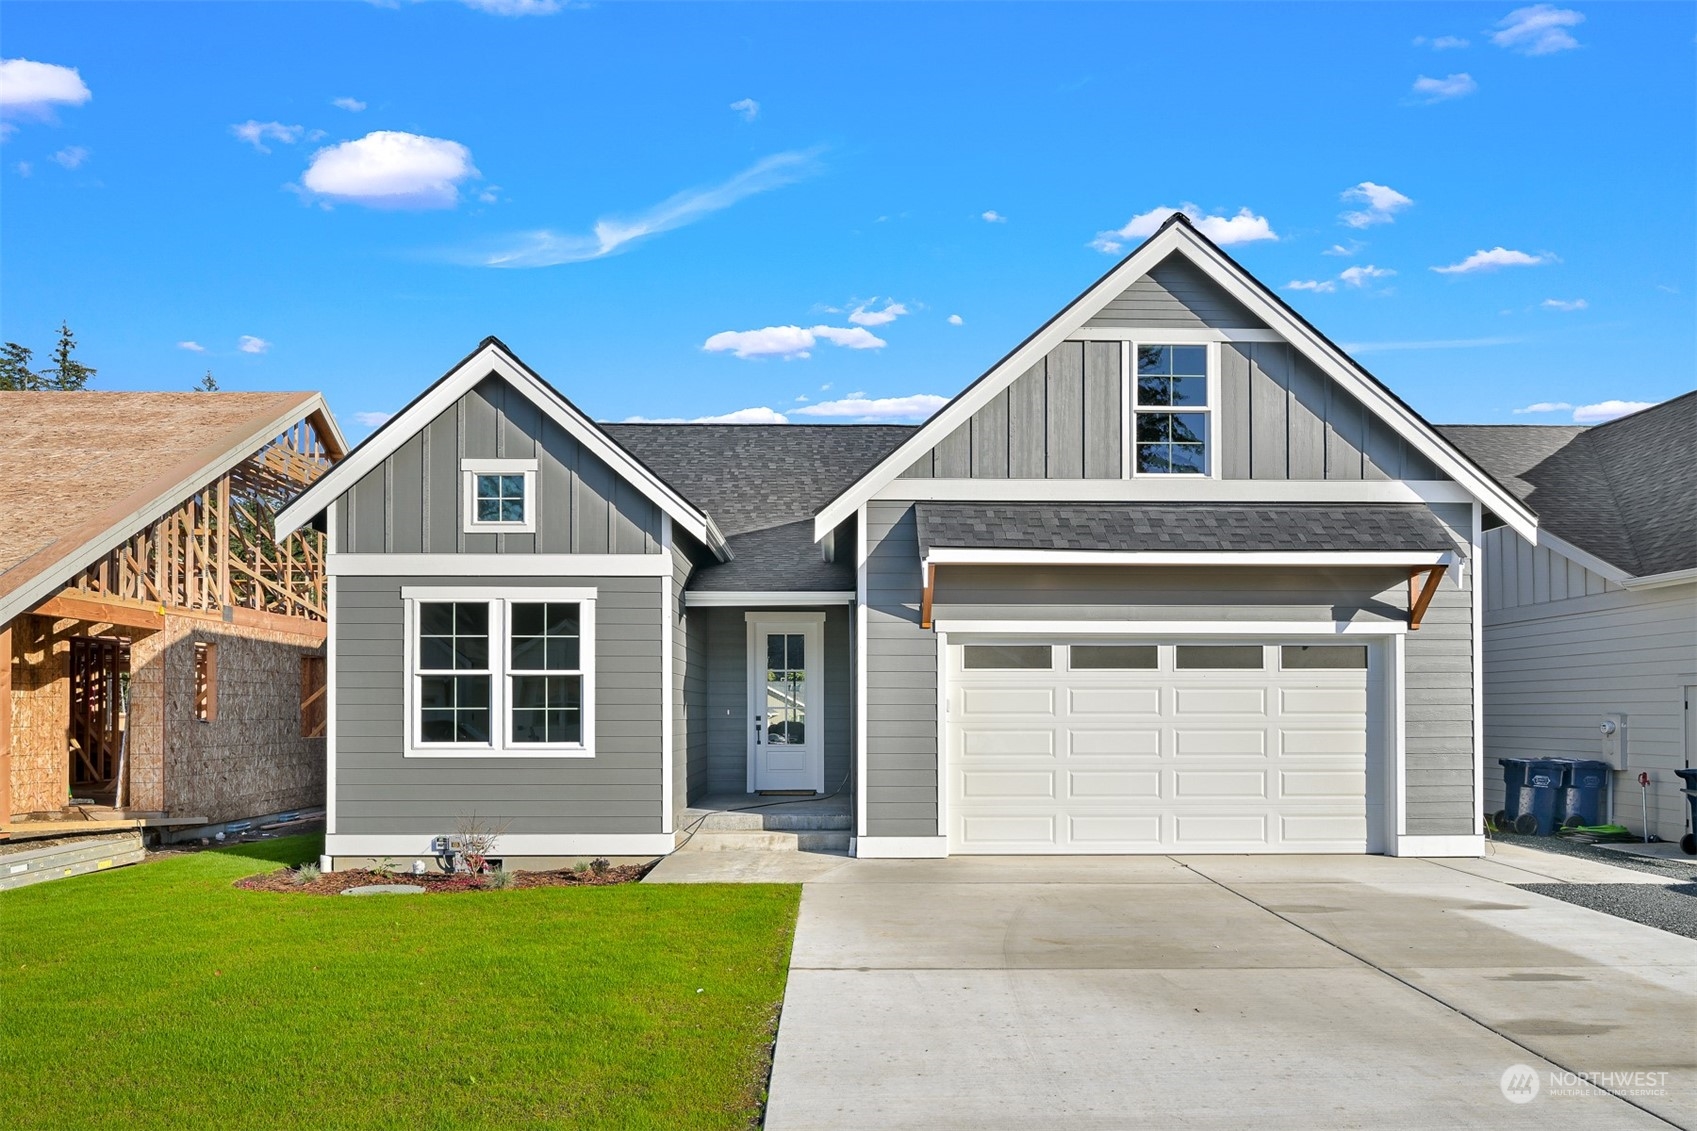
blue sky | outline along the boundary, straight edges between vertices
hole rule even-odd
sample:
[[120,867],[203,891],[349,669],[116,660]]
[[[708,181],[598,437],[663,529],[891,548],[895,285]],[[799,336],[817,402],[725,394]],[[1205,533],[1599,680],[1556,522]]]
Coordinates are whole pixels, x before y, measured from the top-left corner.
[[1697,11],[1691,4],[789,5],[554,4],[543,0],[374,4],[40,4],[11,1],[0,36],[0,336],[47,352],[60,319],[70,320],[100,389],[188,389],[209,367],[225,389],[321,389],[356,437],[493,333],[597,418],[913,419],[972,379],[1135,245],[1152,209],[1188,206],[1237,258],[1432,420],[1562,422],[1608,415],[1599,403],[1659,401],[1696,385]]

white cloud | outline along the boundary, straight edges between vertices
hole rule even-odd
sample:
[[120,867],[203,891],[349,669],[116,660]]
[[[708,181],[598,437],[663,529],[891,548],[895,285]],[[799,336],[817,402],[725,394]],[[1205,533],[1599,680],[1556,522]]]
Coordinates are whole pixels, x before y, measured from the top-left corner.
[[1412,199],[1390,187],[1367,181],[1344,191],[1340,196],[1341,201],[1363,204],[1363,209],[1341,213],[1340,220],[1352,228],[1363,228],[1378,224],[1393,222],[1395,213],[1414,204]]
[[459,0],[464,6],[494,15],[511,16],[552,15],[561,10],[563,6],[561,0]]
[[988,223],[1006,223],[1008,218],[994,210],[988,210],[981,213],[981,219]]
[[1524,414],[1541,414],[1569,410],[1575,406],[1567,402],[1538,402],[1530,405],[1512,410],[1513,414],[1519,415]]
[[641,239],[685,226],[752,196],[794,183],[819,171],[814,151],[790,151],[764,158],[720,184],[682,191],[628,219],[598,219],[590,235],[562,234],[547,230],[522,234],[513,246],[469,259],[475,265],[516,268],[535,268],[596,259],[622,251]]
[[808,403],[812,399],[808,396],[804,394],[794,397],[796,403]]
[[1112,255],[1122,250],[1126,241],[1153,235],[1174,212],[1183,212],[1201,233],[1222,246],[1266,240],[1279,239],[1264,216],[1255,215],[1247,206],[1233,216],[1205,215],[1193,204],[1187,202],[1180,209],[1162,206],[1134,216],[1121,229],[1099,232],[1089,246]]
[[1533,57],[1580,47],[1579,42],[1566,30],[1583,22],[1586,16],[1577,11],[1558,8],[1549,4],[1542,3],[1513,10],[1495,25],[1499,29],[1492,34],[1492,43]]
[[295,144],[306,134],[305,127],[298,125],[286,125],[277,121],[265,122],[250,120],[230,127],[231,133],[239,139],[253,145],[256,150],[263,153],[272,152],[264,142],[268,140],[286,144]]
[[862,327],[842,328],[821,325],[810,328],[787,325],[744,331],[722,331],[708,338],[702,348],[709,352],[730,352],[740,359],[780,358],[787,360],[807,358],[820,341],[851,349],[870,349],[884,347],[887,343]]
[[958,314],[950,314],[946,321],[951,325],[958,326],[963,325],[963,318]]
[[793,410],[798,415],[843,418],[862,418],[882,420],[901,420],[920,419],[930,415],[947,402],[948,398],[930,394],[919,394],[901,397],[868,399],[861,392],[840,400],[824,402]]
[[1470,41],[1461,37],[1447,35],[1429,38],[1425,36],[1416,36],[1413,41],[1414,46],[1428,46],[1435,50],[1445,50],[1466,48],[1470,46]]
[[248,335],[243,335],[239,338],[237,347],[240,352],[251,354],[261,354],[267,352],[271,347],[272,343],[256,336]]
[[1362,288],[1366,287],[1374,280],[1393,276],[1397,273],[1391,269],[1379,268],[1371,264],[1352,266],[1339,273],[1339,279],[1351,287]]
[[81,146],[70,146],[56,152],[51,156],[53,160],[67,170],[74,170],[83,164],[90,155],[90,150]]
[[304,188],[320,196],[380,208],[449,208],[458,203],[460,181],[479,176],[468,148],[457,142],[396,131],[375,131],[355,140],[317,150],[301,180]]
[[20,177],[28,178],[33,175],[33,164],[28,161],[19,161],[13,166]]
[[1588,301],[1582,298],[1573,300],[1560,300],[1551,298],[1545,300],[1540,304],[1543,308],[1567,312],[1580,311],[1588,308]]
[[768,407],[761,406],[741,409],[723,414],[704,416],[690,419],[680,418],[650,418],[635,416],[625,418],[624,423],[692,424],[786,424],[790,422],[784,414]]
[[889,300],[882,310],[868,310],[868,306],[878,301],[875,297],[867,303],[859,305],[847,316],[850,322],[860,326],[880,326],[894,321],[899,317],[910,313],[904,304]]
[[385,411],[363,411],[353,413],[353,418],[356,423],[369,428],[375,428],[387,422],[395,414]]
[[1335,283],[1329,280],[1292,280],[1284,289],[1296,291],[1306,291],[1318,293],[1333,293],[1336,289]]
[[1435,272],[1445,274],[1464,274],[1482,271],[1492,271],[1503,267],[1539,265],[1554,261],[1555,257],[1547,254],[1534,255],[1498,246],[1489,250],[1480,249],[1460,262],[1446,266],[1435,266],[1430,269]]
[[177,348],[191,352],[202,353],[206,352],[206,347],[195,341],[189,340],[186,340],[177,342]]
[[745,122],[751,122],[756,119],[760,111],[760,103],[752,98],[744,98],[733,102],[729,105],[730,109],[740,114]]
[[80,105],[89,101],[93,96],[75,68],[17,58],[0,60],[0,108],[46,113],[53,105]]
[[1343,244],[1334,244],[1322,252],[1322,255],[1342,257],[1352,256],[1359,252],[1365,245],[1362,241],[1352,239],[1347,246]]
[[352,97],[339,97],[332,100],[332,105],[350,112],[361,112],[367,108],[367,103]]
[[1412,89],[1415,94],[1423,96],[1428,104],[1457,98],[1473,93],[1477,90],[1477,84],[1470,74],[1464,72],[1449,75],[1441,79],[1420,75],[1413,84]]
[[1580,424],[1595,424],[1611,420],[1652,407],[1658,402],[1646,402],[1612,399],[1592,404],[1575,407],[1573,411],[1573,422]]

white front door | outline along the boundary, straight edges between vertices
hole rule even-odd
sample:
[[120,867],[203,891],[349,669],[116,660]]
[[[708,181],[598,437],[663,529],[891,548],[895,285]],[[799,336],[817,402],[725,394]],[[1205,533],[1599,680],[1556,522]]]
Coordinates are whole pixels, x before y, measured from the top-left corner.
[[748,614],[749,664],[749,784],[751,791],[823,791],[823,613],[793,613],[785,614]]

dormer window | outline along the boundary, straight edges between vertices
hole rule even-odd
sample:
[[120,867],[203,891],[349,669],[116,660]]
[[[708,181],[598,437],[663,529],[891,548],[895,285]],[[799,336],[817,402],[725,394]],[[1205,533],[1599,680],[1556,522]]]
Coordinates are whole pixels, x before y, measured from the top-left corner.
[[469,533],[530,533],[535,531],[534,501],[538,463],[536,459],[468,459],[461,462],[464,503],[464,528]]
[[1135,346],[1134,411],[1135,475],[1209,475],[1211,470],[1210,433],[1210,384],[1208,370],[1208,347],[1200,345],[1140,345]]

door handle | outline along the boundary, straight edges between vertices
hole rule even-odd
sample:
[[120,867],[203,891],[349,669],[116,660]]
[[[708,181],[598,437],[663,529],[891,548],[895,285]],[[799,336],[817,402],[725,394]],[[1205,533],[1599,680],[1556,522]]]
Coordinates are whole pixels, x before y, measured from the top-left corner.
[[762,744],[762,721],[759,716],[755,716],[753,724],[755,741],[757,745]]

